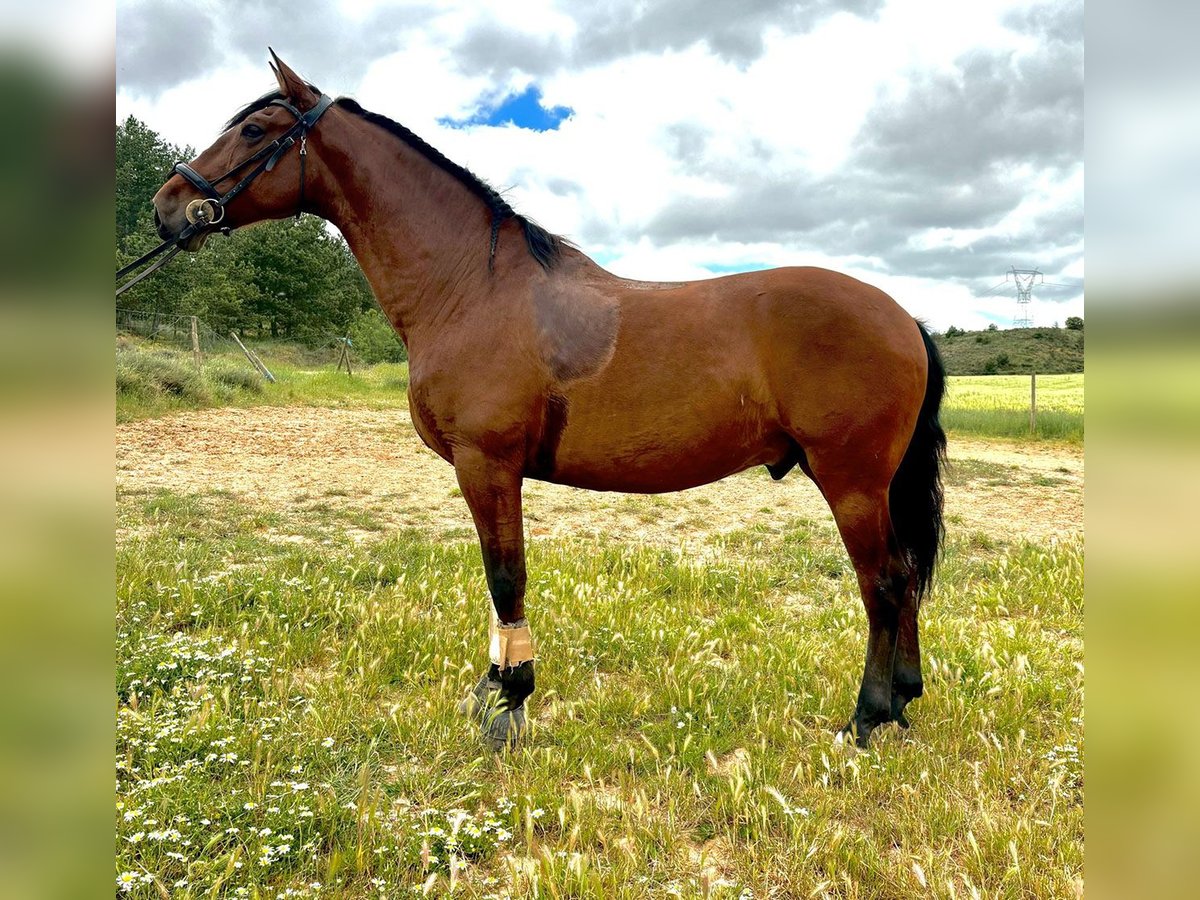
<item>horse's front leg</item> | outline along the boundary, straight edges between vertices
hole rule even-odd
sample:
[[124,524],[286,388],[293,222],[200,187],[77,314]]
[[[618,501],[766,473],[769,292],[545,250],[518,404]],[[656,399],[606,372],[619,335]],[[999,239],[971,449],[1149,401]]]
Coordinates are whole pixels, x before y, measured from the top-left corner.
[[460,488],[473,516],[479,536],[485,573],[493,604],[489,634],[491,668],[461,706],[466,713],[480,717],[484,739],[495,749],[515,745],[525,730],[524,700],[534,691],[534,666],[531,637],[523,606],[526,581],[521,495],[521,468],[472,450],[455,452],[454,463]]

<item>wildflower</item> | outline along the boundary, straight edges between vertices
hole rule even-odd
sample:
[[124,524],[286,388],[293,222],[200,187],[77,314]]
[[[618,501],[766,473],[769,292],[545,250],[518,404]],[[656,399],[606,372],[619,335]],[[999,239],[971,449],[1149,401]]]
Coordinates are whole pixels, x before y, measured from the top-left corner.
[[129,871],[121,873],[116,880],[116,887],[123,892],[130,892],[139,881],[139,873]]
[[322,746],[325,748],[331,748],[334,746],[335,742],[333,737],[326,737],[322,742]]

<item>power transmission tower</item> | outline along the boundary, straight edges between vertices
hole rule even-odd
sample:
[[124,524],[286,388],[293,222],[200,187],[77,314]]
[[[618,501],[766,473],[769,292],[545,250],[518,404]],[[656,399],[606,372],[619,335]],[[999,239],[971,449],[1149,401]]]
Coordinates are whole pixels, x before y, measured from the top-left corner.
[[1016,285],[1017,295],[1017,305],[1013,323],[1013,328],[1028,328],[1032,326],[1030,311],[1032,296],[1032,289],[1034,285],[1044,283],[1043,273],[1037,269],[1019,269],[1015,267],[1011,267],[1005,278],[1006,283],[1011,278]]

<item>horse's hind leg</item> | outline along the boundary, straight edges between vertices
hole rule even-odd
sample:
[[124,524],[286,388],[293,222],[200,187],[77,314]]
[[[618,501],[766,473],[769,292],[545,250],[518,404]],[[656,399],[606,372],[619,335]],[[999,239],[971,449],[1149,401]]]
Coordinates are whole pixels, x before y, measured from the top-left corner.
[[524,700],[534,691],[534,662],[523,602],[526,582],[520,469],[468,448],[455,453],[454,463],[460,487],[473,516],[480,539],[484,567],[495,614],[491,630],[491,667],[462,705],[463,711],[480,716],[485,739],[496,749],[515,744],[525,728]]
[[923,686],[918,631],[919,600],[917,596],[916,586],[911,579],[906,588],[900,610],[896,656],[894,661],[891,717],[906,729],[910,724],[904,714],[906,705],[923,694]]
[[874,728],[893,719],[893,684],[901,622],[910,580],[910,571],[893,533],[889,512],[887,487],[866,491],[841,487],[827,479],[823,485],[842,538],[855,569],[869,625],[864,671],[855,711],[845,731],[854,735],[859,746],[865,747]]

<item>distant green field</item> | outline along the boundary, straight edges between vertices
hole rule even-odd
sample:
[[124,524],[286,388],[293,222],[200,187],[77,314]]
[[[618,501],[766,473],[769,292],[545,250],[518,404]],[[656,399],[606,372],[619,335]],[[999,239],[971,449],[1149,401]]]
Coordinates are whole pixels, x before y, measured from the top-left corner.
[[1030,433],[1030,377],[1026,375],[950,376],[942,413],[942,422],[947,431],[967,435],[1027,439],[1048,439],[1080,444],[1084,437],[1084,374],[1038,375],[1037,380],[1037,432]]

